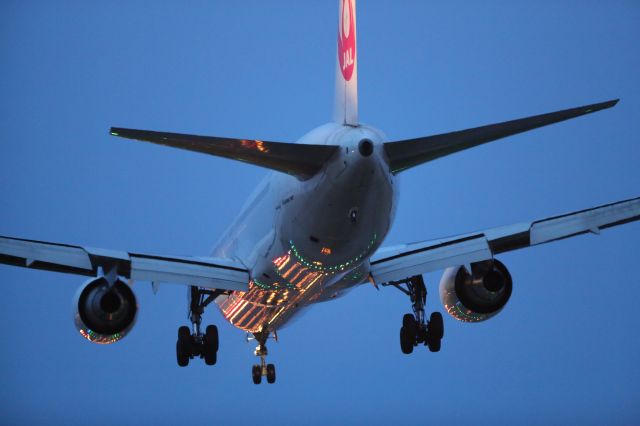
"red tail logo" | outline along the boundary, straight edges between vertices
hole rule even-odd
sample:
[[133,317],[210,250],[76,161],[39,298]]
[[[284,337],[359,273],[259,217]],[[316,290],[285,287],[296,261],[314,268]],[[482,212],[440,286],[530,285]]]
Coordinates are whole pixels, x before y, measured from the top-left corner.
[[340,22],[338,34],[338,58],[342,74],[346,81],[350,80],[352,76],[354,68],[356,56],[355,27],[355,21],[352,0],[342,0],[342,12],[340,18]]

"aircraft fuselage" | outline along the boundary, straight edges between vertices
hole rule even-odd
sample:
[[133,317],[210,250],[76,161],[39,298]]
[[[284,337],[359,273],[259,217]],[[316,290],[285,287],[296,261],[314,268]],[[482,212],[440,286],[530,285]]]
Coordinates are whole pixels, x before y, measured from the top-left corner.
[[329,300],[344,294],[347,290],[366,281],[369,273],[369,258],[381,244],[390,229],[396,207],[397,191],[394,177],[390,172],[382,149],[383,135],[376,129],[366,126],[351,127],[331,123],[312,130],[297,142],[303,144],[332,144],[342,147],[322,172],[310,179],[302,180],[280,173],[272,173],[263,180],[245,204],[238,217],[225,233],[214,249],[214,256],[239,259],[250,271],[249,292],[234,292],[228,296],[219,297],[216,301],[224,317],[236,327],[252,333],[278,330],[299,310],[309,304]]

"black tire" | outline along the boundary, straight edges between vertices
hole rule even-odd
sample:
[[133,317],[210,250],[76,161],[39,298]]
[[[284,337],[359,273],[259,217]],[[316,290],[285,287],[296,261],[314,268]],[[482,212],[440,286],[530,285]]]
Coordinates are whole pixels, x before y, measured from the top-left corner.
[[189,328],[185,326],[181,326],[178,330],[178,339],[176,345],[176,352],[177,362],[180,367],[186,367],[189,363],[191,352],[191,336]]
[[276,378],[276,373],[274,364],[268,364],[266,368],[267,378],[267,382],[271,384],[275,382]]
[[428,347],[430,352],[439,352],[441,348],[441,339],[429,339],[428,342]]
[[444,326],[442,314],[438,312],[433,312],[430,316],[430,320],[428,326],[430,336],[431,335],[438,340],[442,339],[444,335]]
[[209,325],[206,329],[203,345],[204,345],[203,350],[204,359],[206,365],[215,365],[217,361],[218,339],[218,331],[216,325]]
[[207,341],[208,340],[213,347],[214,348],[214,352],[218,352],[219,348],[219,338],[217,326],[213,325],[209,325],[206,329],[205,336],[205,341]]
[[186,326],[181,326],[178,330],[178,340],[183,346],[184,352],[190,355],[191,353],[192,338],[190,329]]
[[409,338],[415,343],[417,337],[418,331],[418,324],[413,314],[405,314],[403,317],[403,327],[407,330],[408,336],[412,336]]
[[178,337],[179,339],[182,338],[190,337],[191,336],[191,332],[188,326],[180,326],[178,330]]
[[403,327],[406,329],[409,336],[412,336],[412,340],[415,341],[417,336],[418,330],[418,324],[413,314],[405,314],[403,317]]
[[261,366],[259,365],[253,365],[252,370],[252,375],[253,383],[257,385],[261,383],[262,375]]
[[214,352],[210,349],[205,346],[204,351],[204,360],[206,365],[215,365],[217,361],[217,352]]
[[403,317],[402,324],[404,328],[412,327],[416,328],[416,320],[413,314],[405,314]]
[[413,337],[407,329],[403,326],[400,330],[400,343],[401,349],[404,354],[410,354],[413,352],[415,337]]
[[177,362],[180,367],[184,367],[188,366],[189,360],[189,356],[182,351],[182,346],[180,341],[178,340],[176,343],[176,352]]

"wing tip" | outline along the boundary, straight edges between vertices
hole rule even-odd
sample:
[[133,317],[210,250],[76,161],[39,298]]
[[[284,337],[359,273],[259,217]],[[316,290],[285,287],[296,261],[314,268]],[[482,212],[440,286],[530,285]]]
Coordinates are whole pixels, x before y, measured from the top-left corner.
[[616,105],[620,100],[620,98],[618,98],[592,105],[591,106],[591,110],[594,111],[610,108]]

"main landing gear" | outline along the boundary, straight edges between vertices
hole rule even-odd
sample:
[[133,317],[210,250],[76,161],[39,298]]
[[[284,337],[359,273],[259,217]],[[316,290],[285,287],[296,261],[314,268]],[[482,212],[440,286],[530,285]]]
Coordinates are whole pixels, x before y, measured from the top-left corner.
[[266,364],[266,358],[268,351],[266,345],[266,341],[269,336],[269,332],[260,332],[254,334],[256,341],[258,341],[258,345],[253,354],[260,357],[260,364],[254,364],[252,367],[252,378],[254,384],[260,384],[263,376],[265,376],[269,384],[275,383],[276,377],[276,373],[274,364]]
[[214,325],[208,325],[203,334],[201,330],[202,315],[206,306],[212,302],[215,298],[224,293],[217,290],[209,290],[191,286],[189,290],[190,301],[189,306],[189,317],[192,324],[192,328],[185,326],[178,327],[178,339],[176,345],[177,364],[182,367],[189,365],[189,360],[197,357],[204,358],[206,365],[214,365],[217,361],[217,354],[219,347],[218,328]]
[[393,281],[386,284],[394,286],[409,296],[412,303],[413,314],[404,314],[402,322],[402,326],[400,330],[400,343],[401,349],[404,354],[409,354],[413,352],[414,347],[420,344],[426,345],[431,352],[438,352],[441,347],[441,340],[444,334],[444,327],[442,315],[438,312],[432,312],[427,322],[425,316],[425,307],[427,295],[426,287],[422,276],[419,275],[399,281]]

